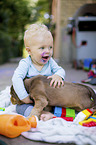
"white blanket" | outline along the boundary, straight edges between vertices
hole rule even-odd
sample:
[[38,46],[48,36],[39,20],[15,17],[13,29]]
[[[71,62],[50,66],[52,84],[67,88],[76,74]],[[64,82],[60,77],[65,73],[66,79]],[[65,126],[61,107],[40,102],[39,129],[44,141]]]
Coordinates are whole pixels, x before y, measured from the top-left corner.
[[[37,126],[37,128],[31,128],[31,130],[27,132],[23,132],[22,135],[23,136],[28,139],[39,141],[42,141],[52,143],[71,143],[73,142],[77,144],[78,145],[84,145],[88,144],[92,145],[96,145],[96,127],[84,127],[78,124],[76,124],[73,122],[69,122],[64,120],[60,118],[55,118],[50,120],[49,120],[45,122],[43,121],[38,121]],[[7,114],[12,113],[16,113],[16,106],[11,104],[10,100],[10,96],[9,91],[10,87],[7,87],[4,91],[0,92],[0,103],[0,107],[5,107],[5,111],[0,111],[0,114],[7,113]],[[4,100],[3,99],[3,98],[6,98]]]
[[43,121],[39,121],[38,124],[37,128],[35,129],[32,128],[31,130],[27,132],[23,132],[22,135],[27,138],[33,140],[43,141],[53,143],[65,143],[74,142],[79,145],[89,144],[92,145],[96,145],[96,127],[85,127],[78,125],[80,124],[76,125],[75,123],[66,121],[60,118],[56,118],[45,122]]

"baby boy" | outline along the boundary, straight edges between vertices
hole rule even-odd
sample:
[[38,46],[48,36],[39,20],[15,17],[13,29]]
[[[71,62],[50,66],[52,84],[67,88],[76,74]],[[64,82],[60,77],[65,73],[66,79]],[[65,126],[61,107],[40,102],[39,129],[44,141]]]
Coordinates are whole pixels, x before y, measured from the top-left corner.
[[[21,60],[13,75],[12,80],[13,86],[15,91],[18,96],[25,104],[21,105],[17,105],[16,110],[17,108],[17,113],[19,113],[26,116],[27,117],[30,113],[33,106],[33,103],[29,95],[24,86],[24,82],[23,81],[26,77],[28,78],[33,77],[37,75],[41,75],[48,76],[47,79],[51,78],[50,86],[55,87],[59,87],[62,85],[64,85],[65,71],[65,70],[56,63],[52,57],[53,53],[53,38],[51,33],[45,25],[41,24],[33,24],[31,25],[30,25],[29,29],[25,31],[24,39],[24,43],[27,51],[29,55],[28,57]],[[43,117],[41,117],[42,120],[44,116],[42,115]]]

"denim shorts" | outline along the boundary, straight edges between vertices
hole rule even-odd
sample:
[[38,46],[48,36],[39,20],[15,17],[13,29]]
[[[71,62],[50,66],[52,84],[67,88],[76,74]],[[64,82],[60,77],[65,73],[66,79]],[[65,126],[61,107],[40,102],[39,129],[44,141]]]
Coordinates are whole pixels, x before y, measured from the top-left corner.
[[33,108],[34,107],[32,103],[30,104],[28,104],[16,105],[16,111],[17,113],[22,115],[26,117],[28,117],[31,112],[31,111]]

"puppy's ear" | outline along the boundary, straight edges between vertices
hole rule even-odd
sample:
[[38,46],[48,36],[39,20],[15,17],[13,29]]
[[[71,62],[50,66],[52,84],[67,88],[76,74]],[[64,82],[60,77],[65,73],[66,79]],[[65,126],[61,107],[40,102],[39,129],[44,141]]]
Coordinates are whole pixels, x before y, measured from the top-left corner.
[[17,104],[17,100],[11,96],[11,98],[10,99],[13,105]]
[[14,105],[18,104],[19,105],[24,104],[19,98],[15,98],[11,96],[10,101],[11,99],[12,104]]
[[14,104],[19,104],[20,105],[24,103],[19,99],[19,98],[15,92],[14,87],[13,89],[13,84],[10,89],[10,93],[11,97],[10,99],[12,103],[12,104],[16,105]]

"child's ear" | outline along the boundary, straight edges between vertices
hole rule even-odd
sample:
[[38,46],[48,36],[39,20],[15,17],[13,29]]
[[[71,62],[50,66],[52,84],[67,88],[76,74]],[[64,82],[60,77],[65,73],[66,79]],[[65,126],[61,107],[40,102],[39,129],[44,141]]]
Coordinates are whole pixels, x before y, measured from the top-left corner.
[[29,55],[30,53],[30,48],[28,47],[26,47],[26,51],[27,51]]

